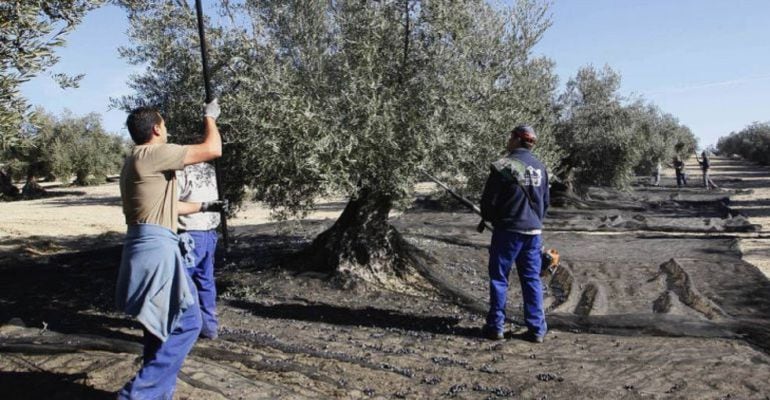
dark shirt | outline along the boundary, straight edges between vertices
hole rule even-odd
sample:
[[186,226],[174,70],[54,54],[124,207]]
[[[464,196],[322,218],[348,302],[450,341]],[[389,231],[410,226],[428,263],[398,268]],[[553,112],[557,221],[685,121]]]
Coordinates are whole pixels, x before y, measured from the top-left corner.
[[673,165],[677,173],[683,173],[684,171],[685,166],[683,161],[675,161],[674,160]]
[[710,162],[708,158],[704,157],[703,159],[698,161],[701,166],[702,169],[704,170],[708,170],[710,167]]
[[[492,163],[490,174],[485,185],[481,201],[481,209],[483,218],[493,224],[496,229],[520,232],[539,230],[543,228],[543,220],[549,205],[548,175],[545,167],[528,149],[520,148],[515,150],[504,158]],[[529,195],[525,194],[524,189]]]

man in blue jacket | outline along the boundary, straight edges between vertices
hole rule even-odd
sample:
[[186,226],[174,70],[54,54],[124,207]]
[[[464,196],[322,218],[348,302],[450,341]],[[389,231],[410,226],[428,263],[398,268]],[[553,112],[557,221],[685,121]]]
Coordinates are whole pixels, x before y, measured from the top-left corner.
[[515,127],[510,135],[506,148],[509,154],[491,165],[491,171],[485,186],[481,201],[482,218],[491,222],[494,227],[490,248],[489,268],[490,284],[490,307],[483,330],[484,336],[490,339],[497,340],[504,338],[505,309],[509,274],[515,261],[522,290],[525,322],[528,329],[523,338],[541,344],[547,332],[540,275],[543,220],[549,204],[549,188],[546,167],[530,152],[537,140],[534,128],[525,125]]

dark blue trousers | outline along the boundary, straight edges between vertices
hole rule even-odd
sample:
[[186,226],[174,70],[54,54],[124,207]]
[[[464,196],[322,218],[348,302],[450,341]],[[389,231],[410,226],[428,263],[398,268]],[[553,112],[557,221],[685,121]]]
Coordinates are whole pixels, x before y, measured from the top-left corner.
[[686,186],[687,184],[687,177],[685,172],[677,172],[676,174],[677,186],[679,187]]
[[[124,386],[118,393],[118,400],[172,400],[178,373],[184,361],[197,339],[201,328],[201,321],[200,310],[197,304],[192,304],[182,315],[178,323],[164,343],[148,331],[144,329],[144,342],[143,365],[135,377]],[[187,280],[193,292],[195,292],[193,284],[188,276]]]
[[528,329],[538,336],[544,336],[547,331],[543,302],[543,295],[540,277],[542,240],[540,235],[527,235],[498,229],[493,232],[489,253],[490,253],[488,268],[490,279],[490,308],[486,320],[487,328],[497,332],[504,332],[506,298],[509,284],[508,279],[512,267],[515,263],[521,286],[523,298],[525,323]]
[[194,242],[193,252],[195,260],[193,268],[188,268],[188,271],[197,289],[202,321],[201,337],[213,338],[217,337],[218,322],[216,312],[216,289],[214,277],[214,261],[218,237],[216,230],[208,230],[206,231],[188,231],[187,233],[193,238]]

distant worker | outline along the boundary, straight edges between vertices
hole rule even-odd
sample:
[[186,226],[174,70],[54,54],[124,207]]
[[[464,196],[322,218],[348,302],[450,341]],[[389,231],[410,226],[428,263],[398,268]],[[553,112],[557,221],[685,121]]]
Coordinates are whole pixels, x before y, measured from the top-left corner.
[[687,185],[687,179],[685,169],[685,164],[678,155],[674,156],[673,165],[670,164],[668,165],[675,169],[677,185],[678,188],[680,188]]
[[547,332],[540,275],[543,220],[549,205],[549,188],[546,167],[530,152],[537,140],[535,132],[531,126],[521,125],[512,130],[506,148],[508,155],[492,164],[490,174],[485,185],[481,201],[482,216],[494,226],[489,253],[488,269],[490,278],[490,308],[482,332],[485,337],[496,341],[504,338],[505,310],[509,275],[514,262],[520,280],[524,306],[524,315],[527,332],[523,335],[524,339],[538,343],[543,341]]
[[132,111],[127,118],[127,127],[135,145],[125,160],[120,177],[120,190],[127,227],[116,290],[116,304],[119,309],[136,318],[142,324],[144,339],[143,365],[136,375],[118,393],[118,399],[172,399],[177,377],[186,356],[192,348],[201,330],[201,319],[195,286],[185,272],[178,244],[177,227],[178,215],[210,210],[222,203],[186,203],[178,201],[175,172],[188,165],[211,160],[221,156],[222,150],[221,139],[215,121],[221,110],[216,99],[204,107],[204,139],[201,144],[186,146],[166,143],[168,136],[164,120],[156,109],[143,106]]
[[[180,237],[188,236],[192,245],[191,253],[192,263],[187,269],[197,290],[202,320],[202,326],[200,337],[211,339],[217,339],[218,324],[216,310],[216,290],[214,276],[214,267],[215,255],[218,237],[216,229],[220,223],[220,213],[211,211],[179,216],[178,230]],[[218,199],[217,183],[214,167],[206,162],[186,166],[183,170],[176,171],[179,191],[179,200],[186,202],[212,202]]]
[[660,182],[661,174],[662,170],[662,166],[660,161],[658,161],[655,168],[655,172],[652,181],[653,179],[653,185],[655,186],[659,186]]
[[709,176],[710,162],[708,153],[705,149],[701,154],[702,159],[698,159],[697,152],[696,155],[696,159],[700,165],[702,170],[703,176],[703,182],[704,186],[707,190],[712,189],[718,189],[718,186],[713,183]]

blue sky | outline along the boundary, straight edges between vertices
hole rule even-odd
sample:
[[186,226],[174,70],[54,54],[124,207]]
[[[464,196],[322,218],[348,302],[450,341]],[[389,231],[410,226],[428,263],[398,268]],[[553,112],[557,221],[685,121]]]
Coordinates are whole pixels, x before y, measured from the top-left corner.
[[770,71],[767,67],[770,63],[770,0],[556,0],[552,6],[553,23],[536,50],[555,61],[562,84],[582,66],[590,63],[598,67],[608,64],[622,75],[622,93],[642,96],[678,118],[700,138],[701,145],[716,143],[718,137],[742,129],[752,121],[770,121]]
[[[714,144],[718,137],[740,129],[754,121],[769,121],[770,66],[770,0],[555,0],[552,5],[553,24],[535,51],[554,60],[562,84],[582,66],[592,64],[598,67],[608,64],[622,75],[622,93],[641,96],[677,117],[699,137],[702,145]],[[111,131],[126,133],[123,126],[125,115],[122,111],[108,111],[109,98],[129,93],[126,81],[131,73],[138,70],[118,57],[117,47],[127,44],[126,33],[128,26],[124,12],[113,6],[106,6],[89,14],[81,26],[69,36],[67,46],[59,50],[61,61],[50,72],[86,73],[79,89],[62,90],[45,74],[25,84],[21,90],[33,105],[41,105],[55,113],[67,108],[78,114],[97,112],[103,115],[106,128]]]
[[[127,36],[128,22],[124,11],[114,6],[106,6],[91,12],[80,25],[67,38],[67,45],[57,51],[60,61],[52,69],[22,85],[22,94],[34,105],[40,105],[50,112],[59,113],[66,108],[79,115],[96,112],[102,115],[105,128],[109,131],[128,134],[124,126],[126,114],[118,110],[108,111],[109,98],[131,93],[126,82],[131,73],[139,70],[118,57],[118,47],[129,44]],[[86,73],[78,88],[63,90],[50,78],[49,74],[59,72],[74,74]]]

